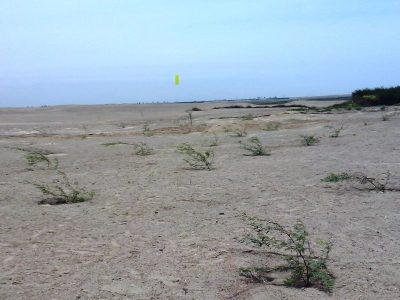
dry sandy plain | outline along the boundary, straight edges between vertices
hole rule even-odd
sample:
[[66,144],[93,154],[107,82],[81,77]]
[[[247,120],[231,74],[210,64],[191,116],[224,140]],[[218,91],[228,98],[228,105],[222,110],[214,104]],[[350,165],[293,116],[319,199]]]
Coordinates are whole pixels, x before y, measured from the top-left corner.
[[[23,109],[0,109],[0,299],[400,299],[400,191],[375,192],[349,183],[331,184],[320,181],[331,172],[363,172],[375,178],[388,171],[393,175],[388,185],[400,187],[400,115],[383,122],[380,108],[322,114],[301,113],[285,108],[211,109],[233,103],[195,104],[65,106]],[[312,237],[330,239],[333,245],[329,267],[337,279],[331,296],[314,288],[300,289],[252,282],[239,275],[239,267],[264,266],[275,259],[268,251],[237,242],[249,230],[239,217],[242,212],[290,225],[299,219],[305,223]],[[37,205],[44,196],[28,182],[48,183],[57,178],[54,171],[36,168],[29,170],[23,152],[16,147],[50,150],[59,161],[59,167],[81,186],[95,191],[95,197],[90,202],[62,205]],[[187,142],[199,147],[207,147],[215,135],[219,136],[219,145],[215,147],[215,171],[190,170],[175,149],[177,144]],[[255,135],[271,148],[271,156],[256,157],[244,156],[238,142],[241,138],[234,137],[224,131],[225,127],[240,126],[247,123],[249,137]],[[152,156],[136,156],[131,145],[102,146],[103,142],[145,142],[155,150]],[[321,137],[321,143],[310,147],[302,146],[300,135],[311,134]],[[193,112],[194,122],[193,127],[188,126],[185,110],[194,106],[200,107],[204,111]],[[332,127],[345,126],[339,138],[330,138]],[[279,122],[280,126],[276,131],[262,130],[271,122]],[[146,121],[154,135],[145,136],[142,129]],[[256,117],[245,121],[240,117],[249,114]],[[317,105],[327,105],[332,103],[321,102]]]

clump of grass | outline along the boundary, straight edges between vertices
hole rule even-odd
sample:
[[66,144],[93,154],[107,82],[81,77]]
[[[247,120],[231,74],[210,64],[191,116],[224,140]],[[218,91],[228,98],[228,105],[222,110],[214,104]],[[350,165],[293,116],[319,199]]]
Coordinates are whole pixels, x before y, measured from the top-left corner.
[[247,115],[242,116],[242,120],[246,120],[244,121],[249,120],[253,120],[254,118],[255,117],[251,114],[247,114]]
[[349,180],[352,178],[352,175],[344,172],[343,173],[339,173],[335,174],[336,173],[331,173],[327,176],[324,178],[320,180],[324,182],[329,182],[334,183],[342,181]]
[[[330,292],[334,284],[334,279],[332,275],[329,271],[327,265],[331,248],[331,243],[323,240],[318,240],[314,243],[311,242],[308,231],[305,226],[301,221],[297,221],[291,229],[276,222],[268,220],[264,220],[254,217],[249,217],[244,214],[242,219],[251,227],[252,232],[244,237],[241,241],[253,244],[259,247],[266,247],[273,250],[282,259],[286,261],[286,265],[282,265],[274,268],[253,269],[249,268],[241,270],[241,275],[250,278],[257,278],[259,282],[263,282],[263,272],[267,275],[273,271],[291,271],[290,275],[284,282],[285,285],[291,287],[316,287],[325,291]],[[267,276],[266,276],[268,282],[275,279]]]
[[252,137],[245,142],[240,142],[243,149],[251,153],[247,155],[256,156],[263,156],[270,155],[270,153],[267,149],[261,142],[258,138],[259,137]]
[[153,149],[150,147],[145,143],[139,143],[134,146],[136,150],[135,153],[136,155],[143,156],[151,155],[153,153]]
[[186,162],[194,169],[204,169],[211,170],[213,166],[213,164],[214,152],[210,150],[204,151],[197,150],[193,148],[190,144],[186,143],[184,143],[177,146],[177,151],[185,155],[184,160]]
[[217,134],[213,133],[213,138],[209,146],[211,147],[215,147],[219,145],[219,138]]
[[231,132],[232,132],[235,137],[243,137],[247,136],[247,131],[246,126],[242,126],[242,127],[235,128],[228,130]]
[[267,131],[274,131],[279,129],[280,125],[280,123],[276,122],[271,122],[267,124],[266,125],[262,130]]
[[338,138],[340,134],[343,129],[343,125],[342,124],[339,128],[335,128],[334,127],[333,132],[330,136],[332,138]]
[[313,135],[302,135],[302,144],[305,146],[312,146],[318,144],[320,142],[320,138],[317,137]]
[[352,101],[348,101],[341,103],[332,105],[321,109],[322,111],[341,110],[361,110],[362,108],[362,106]]
[[143,126],[143,135],[147,136],[151,136],[155,134],[152,132],[148,123],[145,123]]
[[103,143],[101,145],[106,147],[118,145],[129,145],[129,143],[118,141],[117,142],[113,142]]
[[88,191],[79,187],[77,183],[72,184],[64,172],[58,170],[58,174],[61,176],[61,180],[59,184],[54,183],[51,185],[32,183],[35,187],[41,191],[44,196],[52,196],[50,197],[39,201],[39,204],[48,204],[52,205],[61,204],[70,204],[83,202],[91,200],[94,196],[95,193],[92,191]]

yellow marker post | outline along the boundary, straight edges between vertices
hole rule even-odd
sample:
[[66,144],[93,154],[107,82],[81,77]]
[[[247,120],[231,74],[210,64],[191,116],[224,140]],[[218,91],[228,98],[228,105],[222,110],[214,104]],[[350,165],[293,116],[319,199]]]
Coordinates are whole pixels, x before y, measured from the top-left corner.
[[178,86],[179,84],[179,75],[175,75],[175,85]]

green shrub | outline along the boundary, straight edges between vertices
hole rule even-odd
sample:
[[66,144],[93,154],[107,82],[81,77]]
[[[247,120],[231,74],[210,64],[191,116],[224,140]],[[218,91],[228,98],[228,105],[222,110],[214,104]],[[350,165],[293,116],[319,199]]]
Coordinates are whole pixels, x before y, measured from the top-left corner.
[[[259,247],[266,247],[274,251],[278,251],[276,255],[286,261],[286,265],[270,268],[264,268],[260,270],[266,273],[288,270],[291,271],[291,275],[285,280],[284,284],[291,287],[316,287],[326,291],[331,291],[334,284],[334,279],[328,269],[327,264],[331,247],[331,243],[323,240],[318,240],[313,244],[309,238],[309,235],[304,224],[300,220],[291,228],[283,226],[278,223],[268,220],[263,220],[253,217],[249,217],[244,214],[242,219],[251,227],[252,232],[244,237],[241,241],[253,244]],[[242,269],[241,275],[251,278],[255,276],[252,269]],[[259,267],[257,277],[262,280]]]
[[211,170],[213,166],[213,164],[214,152],[210,150],[204,151],[205,152],[198,150],[194,149],[190,144],[184,143],[177,146],[177,151],[185,155],[184,160],[186,162],[194,169],[204,169]]
[[327,176],[325,178],[321,179],[321,181],[335,183],[341,181],[350,180],[352,177],[353,176],[349,174],[344,172],[345,173],[341,173],[335,174],[336,173],[331,173]]
[[251,137],[251,138],[244,142],[239,142],[241,143],[241,147],[249,152],[251,153],[247,155],[258,156],[263,156],[270,155],[270,153],[257,137]]
[[302,137],[302,144],[305,146],[312,146],[318,144],[320,142],[320,138],[313,136],[304,135],[300,137]]
[[135,154],[140,156],[144,156],[151,155],[153,153],[153,149],[150,147],[145,143],[139,143],[134,145],[135,149],[136,149]]
[[341,103],[332,105],[325,108],[322,108],[323,111],[340,110],[360,110],[363,108],[360,105],[352,101],[348,101]]
[[60,184],[56,184],[48,185],[42,184],[32,183],[35,187],[41,191],[43,195],[48,196],[52,197],[39,201],[39,204],[70,204],[83,202],[91,200],[94,196],[94,192],[92,191],[89,192],[84,189],[78,187],[77,183],[71,184],[68,178],[64,172],[58,170],[58,173],[61,177]]

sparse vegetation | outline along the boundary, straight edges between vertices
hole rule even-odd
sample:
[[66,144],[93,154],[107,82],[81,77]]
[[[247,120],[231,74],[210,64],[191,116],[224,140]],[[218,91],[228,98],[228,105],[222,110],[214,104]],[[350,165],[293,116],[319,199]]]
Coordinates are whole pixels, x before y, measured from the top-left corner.
[[190,110],[195,111],[201,111],[203,110],[197,107],[194,107]]
[[246,126],[242,126],[242,127],[235,128],[228,130],[231,132],[232,132],[235,137],[243,137],[247,136],[247,131]]
[[51,198],[47,198],[40,201],[39,200],[39,204],[49,204],[53,205],[58,204],[67,204],[78,203],[87,201],[91,200],[94,196],[94,191],[86,191],[85,189],[79,188],[77,183],[72,184],[64,172],[58,170],[58,174],[61,176],[61,180],[57,183],[53,183],[52,185],[46,185],[42,184],[32,183],[35,187],[41,191],[44,196],[51,196]]
[[191,145],[187,143],[184,143],[177,146],[177,151],[185,155],[184,160],[186,162],[194,169],[204,169],[211,170],[213,166],[213,163],[214,153],[212,150],[202,151],[194,149]]
[[330,136],[332,138],[338,138],[340,134],[343,129],[343,125],[342,124],[339,128],[335,128],[334,127],[333,132]]
[[255,117],[251,114],[247,114],[247,115],[242,116],[242,120],[246,120],[244,121],[249,120],[253,120],[254,118]]
[[134,145],[135,149],[136,149],[135,154],[140,156],[144,156],[151,155],[153,153],[153,149],[150,147],[145,143],[139,143]]
[[190,111],[186,111],[187,115],[187,118],[189,122],[190,126],[193,126],[193,118],[192,111],[188,110]]
[[118,145],[129,145],[129,143],[118,141],[116,142],[112,142],[102,143],[101,145],[105,146],[106,147]]
[[328,113],[334,111],[338,111],[345,110],[349,111],[354,110],[361,110],[362,106],[350,100],[351,101],[347,101],[340,103],[336,104],[325,107],[305,106],[300,107],[291,109],[293,111],[297,111],[305,113],[311,112],[312,113]]
[[384,174],[384,179],[379,179],[370,177],[362,173],[356,173],[352,174],[346,173],[336,173],[338,174],[332,173],[326,177],[320,180],[324,182],[335,183],[342,181],[356,181],[363,185],[368,185],[371,189],[376,191],[383,192],[388,190],[397,191],[399,190],[396,188],[387,188],[391,175],[389,171]]
[[147,136],[151,136],[155,133],[152,132],[148,123],[145,123],[143,126],[143,135]]
[[251,153],[247,155],[256,156],[263,156],[270,155],[270,153],[267,149],[261,142],[258,138],[259,137],[251,137],[251,138],[244,142],[241,142],[241,147],[245,150]]
[[276,122],[269,122],[271,123],[267,123],[265,127],[262,129],[265,131],[274,131],[279,129],[280,125],[280,123]]
[[15,149],[25,152],[25,158],[29,167],[35,167],[33,166],[43,167],[44,163],[48,169],[57,169],[58,167],[59,162],[57,158],[49,158],[48,155],[53,153],[49,152],[51,151],[36,149],[27,149],[19,147]]
[[326,182],[334,183],[342,181],[349,180],[352,178],[352,175],[351,175],[347,173],[343,172],[344,173],[340,173],[334,174],[336,173],[331,173],[327,176],[325,178],[321,179],[321,181]]
[[219,145],[219,138],[217,134],[213,133],[213,138],[209,146],[211,147],[215,147]]
[[[364,184],[368,184],[373,190],[381,192],[385,192],[387,189],[387,185],[390,179],[391,175],[389,171],[385,173],[385,178],[382,180],[370,177],[362,173],[358,173],[353,175],[352,178],[356,180],[360,183],[364,185]],[[391,189],[394,190],[396,189]]]
[[330,292],[334,284],[334,279],[332,275],[329,271],[327,265],[331,248],[331,243],[323,240],[317,240],[313,244],[309,238],[309,234],[304,224],[299,220],[291,229],[278,223],[268,220],[263,220],[253,217],[249,217],[244,214],[243,219],[251,228],[253,232],[243,237],[242,242],[250,243],[259,247],[266,247],[274,251],[279,251],[273,253],[282,259],[286,261],[286,265],[282,265],[272,268],[261,268],[253,269],[251,268],[241,269],[241,275],[250,278],[257,280],[262,283],[266,277],[266,281],[273,281],[273,278],[266,276],[272,272],[287,271],[291,271],[291,275],[284,281],[285,286],[296,287],[314,287]]
[[320,142],[320,138],[316,137],[312,135],[303,135],[302,138],[302,144],[305,146],[312,146],[318,144]]
[[320,109],[323,111],[342,110],[349,110],[347,111],[354,110],[360,110],[362,109],[361,105],[358,104],[350,100],[342,103],[336,104],[323,108]]

